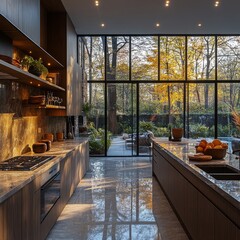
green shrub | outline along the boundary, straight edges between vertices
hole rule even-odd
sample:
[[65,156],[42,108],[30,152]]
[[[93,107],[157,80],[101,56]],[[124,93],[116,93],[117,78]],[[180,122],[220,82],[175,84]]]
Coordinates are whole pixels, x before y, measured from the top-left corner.
[[[91,124],[90,130],[92,134],[90,135],[89,140],[89,146],[90,154],[104,154],[105,152],[105,130],[101,128],[98,129],[98,130],[94,128],[94,124]],[[107,149],[110,147],[111,143],[111,136],[112,136],[111,132],[107,131]]]
[[153,131],[155,128],[155,124],[154,126],[153,122],[149,122],[141,121],[139,123],[140,133],[147,132],[149,129],[149,131]]
[[190,137],[193,138],[204,137],[202,138],[207,137],[211,136],[209,134],[209,128],[207,126],[200,124],[193,124],[195,125],[190,125]]

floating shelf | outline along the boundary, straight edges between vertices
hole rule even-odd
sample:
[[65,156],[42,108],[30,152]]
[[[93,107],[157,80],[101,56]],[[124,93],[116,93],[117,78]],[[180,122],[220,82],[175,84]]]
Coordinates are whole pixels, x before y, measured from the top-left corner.
[[61,91],[65,91],[65,89],[59,86],[42,79],[17,67],[2,60],[0,60],[0,81],[6,80],[5,81],[11,80],[29,85],[36,87],[49,89]]
[[34,104],[36,105],[32,104],[26,104],[25,107],[33,108],[46,109],[58,109],[65,110],[66,108],[65,106],[51,105],[40,105]]
[[52,109],[66,109],[66,107],[65,106],[51,105],[46,105],[44,106],[39,106],[39,108],[43,108]]
[[[42,58],[44,65],[51,69],[61,68],[65,67],[47,52],[32,40],[28,37],[18,28],[1,14],[0,15],[0,31],[4,33],[6,35],[13,40],[13,46],[23,51],[27,54],[29,55],[30,50],[31,52],[31,56],[36,59],[41,58]],[[46,64],[50,63],[51,65],[49,66]]]

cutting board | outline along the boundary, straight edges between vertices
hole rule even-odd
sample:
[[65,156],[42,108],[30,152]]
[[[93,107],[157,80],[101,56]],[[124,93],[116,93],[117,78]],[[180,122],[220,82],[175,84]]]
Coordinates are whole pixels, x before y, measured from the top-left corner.
[[190,161],[208,161],[212,160],[212,156],[208,155],[196,154],[189,154],[188,157]]

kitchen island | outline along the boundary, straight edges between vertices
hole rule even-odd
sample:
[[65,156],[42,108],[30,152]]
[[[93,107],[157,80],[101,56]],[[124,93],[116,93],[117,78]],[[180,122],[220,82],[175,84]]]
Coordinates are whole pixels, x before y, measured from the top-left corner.
[[50,151],[39,154],[30,153],[23,155],[32,157],[37,155],[46,156],[53,156],[53,158],[34,170],[30,171],[0,171],[0,240],[5,239],[9,240],[14,239],[45,239],[48,233],[52,227],[80,181],[83,177],[88,169],[89,159],[88,139],[75,139],[58,142],[53,142]]
[[213,160],[205,162],[199,162],[189,161],[188,154],[195,154],[195,149],[196,141],[185,139],[180,142],[170,142],[166,140],[158,139],[154,139],[153,144],[153,172],[165,193],[168,199],[189,236],[193,239],[240,239],[240,189],[240,180],[218,180],[214,178],[209,174],[199,168],[202,165],[228,165],[239,171],[239,161],[235,155],[229,154],[222,160]]

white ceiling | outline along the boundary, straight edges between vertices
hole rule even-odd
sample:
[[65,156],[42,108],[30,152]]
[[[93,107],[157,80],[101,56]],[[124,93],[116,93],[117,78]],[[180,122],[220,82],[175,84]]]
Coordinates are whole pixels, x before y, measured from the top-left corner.
[[[220,0],[220,6],[216,8],[214,5],[215,0],[170,0],[170,7],[166,8],[164,4],[166,0],[99,0],[99,7],[95,7],[95,0],[61,0],[73,23],[78,34],[240,34],[240,0]],[[160,22],[160,28],[156,27],[156,22]],[[105,28],[100,27],[101,23],[105,23]],[[202,27],[197,26],[198,23],[202,23]]]

